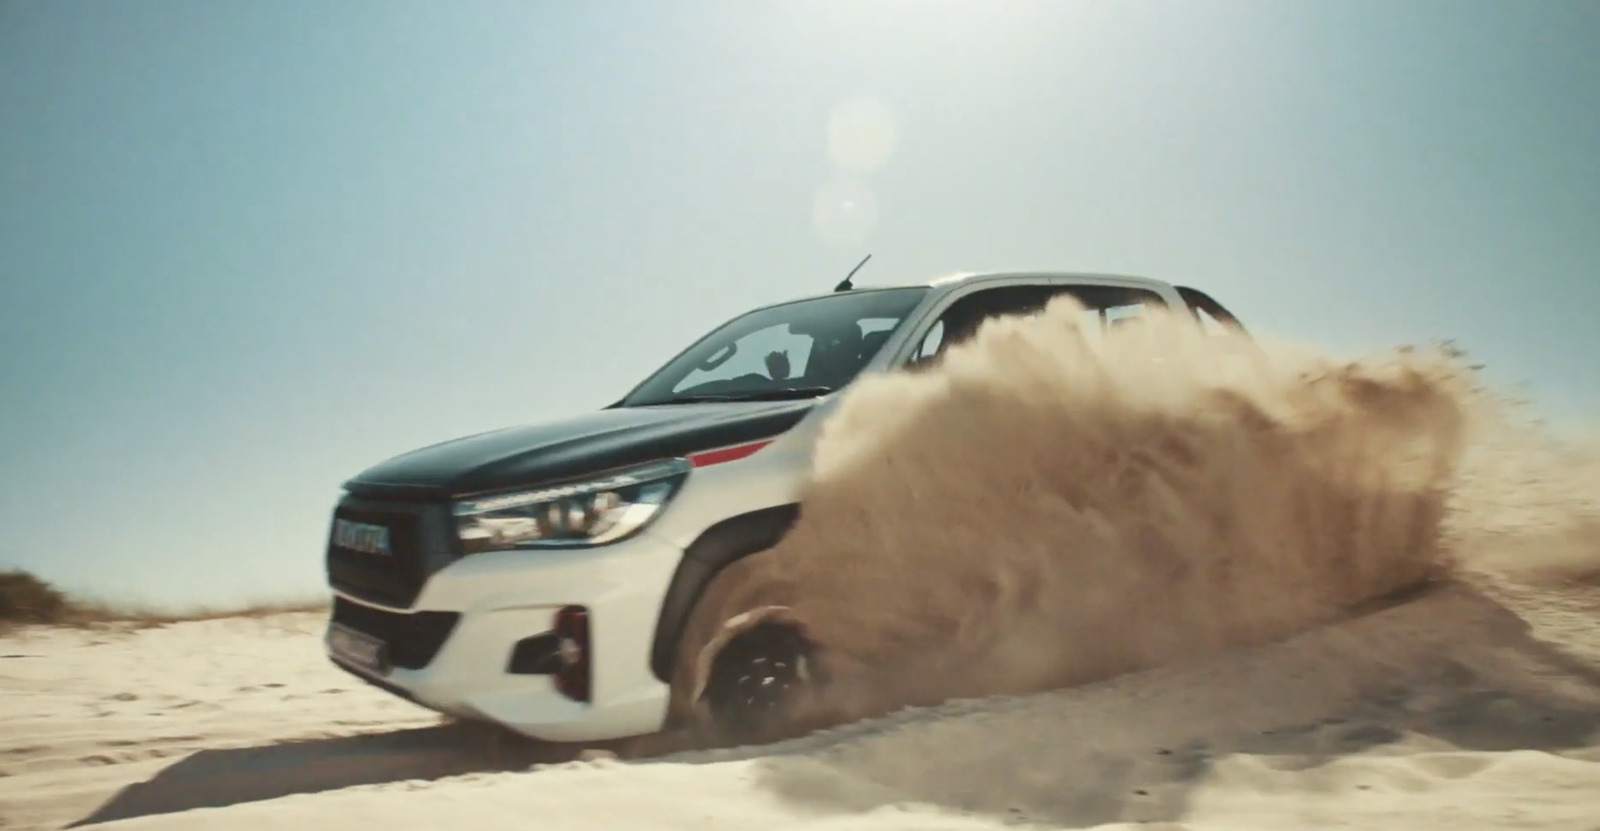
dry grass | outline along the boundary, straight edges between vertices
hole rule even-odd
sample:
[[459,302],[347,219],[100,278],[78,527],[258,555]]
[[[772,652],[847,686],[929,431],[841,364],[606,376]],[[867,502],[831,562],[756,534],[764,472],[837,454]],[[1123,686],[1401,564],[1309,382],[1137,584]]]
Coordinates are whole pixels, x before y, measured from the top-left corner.
[[298,612],[326,612],[329,605],[327,599],[283,600],[215,607],[167,608],[143,605],[131,605],[73,598],[36,576],[21,570],[0,571],[0,632],[27,626],[149,628],[184,622],[241,618],[259,618]]

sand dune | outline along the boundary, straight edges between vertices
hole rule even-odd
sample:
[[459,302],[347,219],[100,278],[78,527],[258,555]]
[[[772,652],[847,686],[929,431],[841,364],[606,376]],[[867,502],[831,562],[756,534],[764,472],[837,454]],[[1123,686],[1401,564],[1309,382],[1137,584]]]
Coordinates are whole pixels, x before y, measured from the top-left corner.
[[864,382],[829,425],[797,531],[772,553],[747,560],[717,584],[684,649],[693,660],[737,613],[776,604],[824,646],[833,679],[797,724],[834,726],[765,746],[646,755],[627,741],[602,749],[515,742],[489,729],[451,724],[339,674],[322,658],[316,615],[196,622],[131,632],[30,629],[0,639],[0,825],[19,828],[266,829],[344,828],[943,829],[1120,827],[1133,824],[1202,829],[1445,828],[1600,829],[1600,452],[1560,441],[1485,390],[1450,351],[1402,350],[1345,362],[1275,343],[1252,357],[1154,325],[1121,340],[1092,342],[1062,311],[989,329],[936,370]]

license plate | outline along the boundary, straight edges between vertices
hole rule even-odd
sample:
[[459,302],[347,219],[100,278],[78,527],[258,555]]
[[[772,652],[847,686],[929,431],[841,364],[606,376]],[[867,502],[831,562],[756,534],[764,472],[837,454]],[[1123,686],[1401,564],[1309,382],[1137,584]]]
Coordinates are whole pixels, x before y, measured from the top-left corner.
[[331,655],[339,660],[370,672],[381,674],[388,672],[388,666],[386,644],[381,640],[338,624],[331,624],[326,637],[327,646]]
[[387,526],[357,522],[340,518],[335,520],[333,531],[333,541],[336,546],[367,554],[382,556],[391,556],[393,552],[390,537],[390,530]]

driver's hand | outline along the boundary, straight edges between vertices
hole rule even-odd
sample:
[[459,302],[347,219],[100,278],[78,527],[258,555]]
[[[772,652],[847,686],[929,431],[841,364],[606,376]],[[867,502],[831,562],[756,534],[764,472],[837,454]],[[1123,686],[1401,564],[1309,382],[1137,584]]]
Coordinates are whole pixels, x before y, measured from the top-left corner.
[[770,377],[775,381],[780,381],[788,379],[791,367],[787,353],[783,351],[773,351],[766,356],[765,363]]

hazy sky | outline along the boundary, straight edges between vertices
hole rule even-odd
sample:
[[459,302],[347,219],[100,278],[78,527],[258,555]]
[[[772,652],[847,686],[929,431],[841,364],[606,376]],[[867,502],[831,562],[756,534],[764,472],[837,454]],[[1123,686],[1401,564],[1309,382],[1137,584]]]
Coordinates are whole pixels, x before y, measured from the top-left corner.
[[463,433],[571,414],[608,403],[702,331],[755,304],[826,290],[869,250],[863,284],[962,270],[1019,267],[1135,272],[1206,287],[1254,328],[1352,351],[1449,335],[1566,422],[1600,410],[1600,49],[1600,1],[1442,0],[1075,2],[788,0],[538,2],[0,0],[0,565],[22,565],[77,589],[153,601],[215,601],[319,591],[323,540],[340,481],[388,455]]

